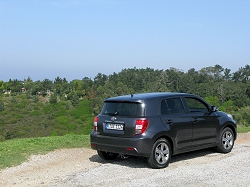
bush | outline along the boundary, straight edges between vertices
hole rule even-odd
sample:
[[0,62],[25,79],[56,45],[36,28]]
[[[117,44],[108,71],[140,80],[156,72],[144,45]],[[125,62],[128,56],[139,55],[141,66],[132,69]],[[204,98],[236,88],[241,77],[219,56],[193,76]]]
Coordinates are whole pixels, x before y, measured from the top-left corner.
[[52,108],[52,106],[50,105],[46,105],[43,107],[43,111],[45,114],[49,114],[51,112]]
[[56,117],[56,121],[60,124],[64,124],[65,125],[69,123],[70,121],[70,119],[66,116],[58,116],[60,117]]
[[234,112],[232,113],[234,117],[234,118],[238,124],[238,125],[245,126],[246,126],[246,127],[250,125],[250,108],[248,105],[247,107],[243,107],[236,112]]
[[20,103],[16,106],[18,106],[18,108],[25,108],[25,104],[24,103]]
[[73,109],[72,111],[71,109],[70,115],[78,119],[80,119],[83,114],[83,112],[81,110],[77,109]]
[[69,131],[71,132],[76,130],[77,129],[77,125],[72,123],[66,125]]
[[62,116],[66,116],[67,115],[67,111],[65,110],[58,110],[60,111],[56,111],[54,114],[55,117]]
[[52,105],[53,104],[57,103],[57,95],[55,94],[53,94],[50,99],[49,101]]
[[20,120],[18,119],[17,118],[13,116],[10,120],[9,118],[9,123],[12,124],[14,124],[18,122]]
[[39,111],[37,110],[35,110],[31,112],[30,115],[33,116],[38,116],[39,115]]
[[5,140],[7,140],[11,139],[11,135],[8,131],[5,135]]

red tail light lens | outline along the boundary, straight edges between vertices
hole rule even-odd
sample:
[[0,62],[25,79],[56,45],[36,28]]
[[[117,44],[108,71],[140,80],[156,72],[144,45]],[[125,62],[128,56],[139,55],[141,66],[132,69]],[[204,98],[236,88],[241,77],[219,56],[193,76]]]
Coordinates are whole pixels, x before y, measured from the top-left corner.
[[97,131],[97,127],[98,117],[95,117],[94,120],[94,125],[93,123],[94,129],[94,131]]
[[149,123],[148,119],[139,119],[141,120],[136,120],[135,129],[135,133],[136,135],[143,134],[147,128]]

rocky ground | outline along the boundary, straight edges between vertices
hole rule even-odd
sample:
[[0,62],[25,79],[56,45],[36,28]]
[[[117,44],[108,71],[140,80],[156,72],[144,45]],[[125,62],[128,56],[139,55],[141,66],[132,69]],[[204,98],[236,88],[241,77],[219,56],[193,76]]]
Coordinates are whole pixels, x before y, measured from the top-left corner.
[[250,182],[250,133],[238,134],[234,148],[230,154],[221,154],[209,149],[173,156],[171,163],[167,168],[161,169],[151,169],[148,165],[145,159],[131,157],[127,159],[123,160],[119,158],[115,161],[111,162],[106,162],[99,158],[95,151],[87,148],[77,149],[67,149],[57,150],[44,155],[32,155],[28,161],[18,166],[4,169],[0,171],[0,187],[24,187],[31,186],[40,187],[93,186],[125,186],[184,186],[249,186]]

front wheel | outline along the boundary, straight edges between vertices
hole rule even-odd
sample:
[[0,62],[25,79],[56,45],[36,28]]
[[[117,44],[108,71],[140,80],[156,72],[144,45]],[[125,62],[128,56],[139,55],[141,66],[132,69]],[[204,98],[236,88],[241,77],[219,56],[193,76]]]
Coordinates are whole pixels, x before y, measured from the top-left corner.
[[156,141],[153,146],[150,157],[148,158],[148,162],[151,167],[156,169],[163,168],[167,167],[170,161],[172,152],[171,149],[170,143],[166,139],[162,138]]
[[217,148],[217,152],[218,151],[222,153],[229,153],[232,149],[234,145],[234,139],[235,141],[233,130],[227,127],[221,132],[219,139],[219,144]]
[[118,153],[114,153],[102,151],[97,151],[98,154],[102,159],[107,160],[112,160],[116,159],[119,154]]

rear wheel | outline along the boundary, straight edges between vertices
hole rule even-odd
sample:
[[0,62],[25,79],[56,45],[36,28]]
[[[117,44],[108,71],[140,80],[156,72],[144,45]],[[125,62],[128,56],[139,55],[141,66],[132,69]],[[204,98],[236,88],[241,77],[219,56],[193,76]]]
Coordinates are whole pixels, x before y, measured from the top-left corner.
[[170,161],[172,152],[170,144],[167,139],[161,138],[156,141],[153,146],[150,157],[148,158],[148,162],[151,167],[156,169],[163,168],[167,167]]
[[97,151],[99,156],[103,159],[106,160],[112,160],[116,159],[119,154],[118,153],[114,153],[102,151]]
[[232,149],[234,145],[234,140],[235,140],[233,131],[230,128],[226,127],[221,133],[219,139],[220,137],[219,142],[219,144],[217,148],[217,151],[224,153],[229,153]]

